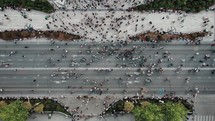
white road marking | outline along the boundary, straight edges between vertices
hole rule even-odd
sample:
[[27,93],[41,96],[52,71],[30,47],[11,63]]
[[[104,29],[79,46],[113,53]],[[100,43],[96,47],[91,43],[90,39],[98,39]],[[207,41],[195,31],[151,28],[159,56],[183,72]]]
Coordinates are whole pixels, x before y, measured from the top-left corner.
[[[60,68],[0,68],[0,70],[12,70],[16,69],[21,70],[56,70]],[[102,67],[95,68],[93,67],[89,68],[91,67],[87,68],[81,67],[79,68],[75,68],[77,70],[84,70],[88,69],[89,70],[102,69],[111,69]],[[133,67],[129,68],[119,68],[113,67],[115,68],[111,68],[112,69],[115,70],[129,70],[127,69],[132,70],[136,70],[140,68],[131,68]],[[74,68],[68,67],[64,67],[59,69],[66,70],[73,70]],[[174,70],[177,68],[162,68],[165,70]],[[213,68],[201,68],[201,70],[213,70]],[[182,70],[189,70],[194,68],[182,68]],[[147,70],[147,68],[146,68],[142,68],[140,69]],[[39,65],[41,64],[36,64]]]
[[0,55],[0,57],[5,57],[9,55],[7,55]]

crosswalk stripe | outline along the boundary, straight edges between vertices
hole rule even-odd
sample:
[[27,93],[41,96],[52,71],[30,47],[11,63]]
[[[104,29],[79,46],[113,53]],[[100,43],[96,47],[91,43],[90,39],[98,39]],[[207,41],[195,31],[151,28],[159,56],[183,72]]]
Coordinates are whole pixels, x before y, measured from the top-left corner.
[[194,121],[197,121],[197,115],[194,116]]
[[195,115],[194,117],[194,121],[214,121],[214,116],[212,115]]

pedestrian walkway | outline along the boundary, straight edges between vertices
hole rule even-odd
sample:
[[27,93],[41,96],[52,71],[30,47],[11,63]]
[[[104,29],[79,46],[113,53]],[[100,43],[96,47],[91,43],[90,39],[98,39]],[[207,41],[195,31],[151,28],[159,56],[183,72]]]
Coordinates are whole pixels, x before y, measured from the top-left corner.
[[33,114],[29,117],[27,121],[71,121],[72,119],[71,118],[67,118],[63,115],[62,114],[54,113],[49,119],[48,114]]
[[212,115],[195,115],[194,117],[194,121],[215,121],[214,118],[214,116]]
[[[64,115],[58,114],[55,113],[55,115],[54,113],[50,119],[48,118],[48,114],[34,114],[29,117],[27,121],[71,121],[74,119],[70,118],[66,118]],[[116,117],[117,116],[105,116],[104,118],[94,117],[86,119],[84,118],[80,118],[79,121],[135,121],[134,116],[131,114],[123,114],[125,115],[120,115]]]

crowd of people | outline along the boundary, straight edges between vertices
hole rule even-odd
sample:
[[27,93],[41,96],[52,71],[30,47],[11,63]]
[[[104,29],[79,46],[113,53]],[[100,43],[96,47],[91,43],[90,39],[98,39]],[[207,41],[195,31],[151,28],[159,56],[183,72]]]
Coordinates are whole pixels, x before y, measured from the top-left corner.
[[[177,34],[182,33],[190,33],[198,31],[198,32],[205,31],[209,32],[209,36],[213,36],[213,27],[214,29],[213,20],[206,14],[201,15],[197,13],[196,15],[190,15],[194,18],[199,19],[200,23],[198,22],[195,24],[196,28],[188,27],[190,21],[190,24],[194,24],[196,21],[191,22],[192,20],[188,15],[188,14],[180,11],[178,12],[174,11],[162,12],[155,12],[153,11],[142,14],[137,12],[117,11],[104,10],[102,11],[57,11],[51,14],[50,18],[44,17],[44,21],[47,23],[41,30],[45,29],[46,30],[62,31],[71,33],[79,35],[83,37],[83,39],[88,39],[94,41],[110,41],[125,40],[129,41],[129,38],[148,31],[153,32],[164,33],[168,32]],[[19,14],[23,16],[23,19],[28,19],[30,24],[34,27],[39,26],[34,24],[36,20],[30,17],[30,13],[26,12],[25,10],[21,9]],[[126,2],[134,4],[137,2],[136,4],[140,2],[139,0],[121,0],[120,3],[126,3]],[[81,4],[86,2],[90,7],[92,2],[82,0],[78,0],[70,5],[75,5],[76,2]],[[3,19],[10,20],[10,15],[5,14]],[[101,1],[108,3],[112,1],[103,1]],[[4,25],[4,22],[1,23]]]
[[[148,77],[152,82],[156,80],[149,78],[155,74],[159,74],[162,75],[165,71],[165,66],[159,66],[166,63],[170,63],[173,65],[171,66],[176,68],[175,72],[176,74],[180,73],[182,69],[185,65],[184,64],[185,61],[189,61],[191,62],[199,58],[199,53],[190,56],[189,60],[183,59],[178,63],[173,62],[175,59],[171,51],[163,51],[166,48],[158,44],[148,44],[149,48],[157,48],[157,52],[155,52],[155,55],[150,55],[144,54],[144,50],[147,48],[137,44],[131,46],[129,42],[125,41],[107,43],[103,44],[89,43],[81,44],[79,45],[80,49],[76,54],[84,55],[86,54],[91,56],[85,57],[79,57],[74,55],[70,58],[70,50],[60,48],[68,46],[68,43],[60,45],[56,44],[55,41],[51,41],[50,44],[51,48],[47,49],[51,52],[56,52],[59,48],[62,52],[59,59],[47,58],[47,67],[57,67],[58,63],[61,63],[63,59],[67,59],[71,59],[69,64],[72,69],[63,69],[59,68],[50,74],[51,79],[54,83],[56,77],[62,80],[75,80],[80,79],[84,86],[76,87],[69,84],[67,88],[72,92],[69,94],[75,94],[78,89],[82,90],[86,90],[92,94],[97,94],[102,95],[108,93],[112,88],[107,87],[107,83],[114,80],[106,79],[105,76],[103,80],[97,80],[93,77],[86,77],[85,72],[93,71],[93,73],[99,74],[103,73],[107,74],[110,73],[114,73],[117,69],[130,68],[137,68],[137,70],[133,70],[132,73],[125,72],[124,74],[119,77],[114,79],[122,82],[126,82],[127,88],[130,85],[129,80],[140,80],[141,76]],[[214,67],[215,65],[210,62],[212,54],[209,53],[204,55],[202,59],[200,57],[199,63],[199,67],[195,67],[188,71],[188,73],[198,73],[201,71],[201,67]],[[95,67],[92,71],[88,68],[95,63],[111,56],[115,57],[117,61],[110,67],[103,68]],[[78,99],[87,104],[90,100],[91,101],[95,99],[87,95],[84,97],[79,96]],[[108,101],[110,97],[107,97],[103,103],[105,109],[109,105]],[[81,113],[80,107],[70,111],[74,113]],[[198,89],[190,89],[190,93],[195,95]],[[128,94],[131,93],[127,90],[121,90],[121,94]],[[13,56],[20,52],[12,51],[8,55]],[[185,77],[184,80],[185,83],[189,83],[190,77]],[[91,88],[85,88],[85,84],[91,83]],[[167,77],[164,77],[164,81],[168,81],[171,82],[172,80]],[[136,91],[141,95],[142,88]],[[23,46],[26,50],[32,47],[27,46]],[[82,67],[87,67],[79,71],[78,67]],[[38,79],[34,79],[32,82],[37,83]],[[46,54],[43,51],[41,54],[42,55]],[[2,64],[8,62],[2,61]],[[21,57],[25,58],[26,54]],[[210,74],[214,74],[212,70]],[[150,61],[153,57],[154,60]],[[14,71],[19,72],[17,69]],[[154,57],[158,57],[156,60]],[[164,92],[169,93],[165,90]],[[14,43],[17,44],[17,42]]]
[[[83,57],[79,60],[77,56],[73,55],[72,60],[69,56],[69,50],[63,49],[59,59],[47,58],[46,63],[47,61],[46,67],[58,67],[57,65],[62,62],[63,59],[70,59],[69,67],[73,69],[63,69],[59,68],[50,74],[51,81],[55,82],[55,77],[59,77],[63,80],[70,80],[70,81],[79,79],[82,80],[83,84],[89,83],[93,84],[86,90],[92,94],[96,94],[103,95],[111,91],[111,87],[107,87],[107,83],[111,81],[107,78],[98,81],[93,77],[88,77],[83,74],[90,69],[86,66],[90,66],[101,60],[111,56],[115,57],[117,61],[113,66],[106,68],[95,67],[93,70],[98,75],[102,73],[112,73],[118,69],[129,68],[139,68],[131,73],[126,72],[122,75],[114,79],[115,81],[126,82],[126,87],[129,87],[131,79],[135,81],[139,81],[141,76],[148,77],[143,81],[149,84],[155,80],[150,77],[156,73],[162,75],[165,71],[165,66],[160,66],[167,64],[166,68],[175,67],[174,73],[179,74],[185,66],[184,62],[188,61],[191,63],[200,55],[198,54],[193,55],[187,60],[182,58],[179,63],[174,63],[173,60],[174,60],[172,52],[162,50],[166,49],[155,42],[152,44],[151,48],[158,48],[157,52],[152,55],[145,54],[145,48],[140,45],[136,45],[126,48],[130,42],[129,37],[134,36],[145,31],[142,30],[153,31],[161,33],[169,32],[172,33],[181,33],[180,29],[185,28],[184,24],[187,18],[187,14],[182,12],[177,14],[176,20],[171,18],[174,13],[172,11],[166,14],[158,12],[164,16],[159,16],[160,18],[155,20],[164,21],[171,21],[167,24],[175,25],[176,22],[180,28],[168,27],[160,25],[160,27],[154,20],[147,17],[148,15],[143,16],[138,13],[123,11],[118,12],[110,10],[100,12],[92,11],[90,12],[80,11],[76,12],[68,11],[58,11],[52,14],[49,19],[47,19],[46,29],[55,30],[59,30],[79,35],[83,37],[82,40],[87,39],[94,42],[98,42],[100,44],[92,43],[87,43],[80,45],[80,49],[77,53],[77,55],[90,55],[90,57]],[[121,5],[120,9],[126,7],[126,2],[132,2],[132,6],[142,2],[139,0],[108,0],[101,2],[96,2],[96,0],[91,2],[84,0],[73,1],[71,9],[98,9],[102,8],[115,9]],[[204,54],[204,57],[199,60],[199,65],[188,70],[188,74],[198,73],[201,71],[201,67],[215,67],[214,63],[210,63],[213,58],[211,58],[212,53]],[[94,116],[93,114],[89,115],[84,115],[81,109],[85,105],[81,105],[69,110],[71,113],[76,114],[78,119],[83,118],[89,118]],[[211,31],[214,27],[211,23],[210,18],[202,18],[201,26],[203,30]],[[84,96],[78,96],[77,99],[84,103],[87,106],[90,101],[96,100],[96,98],[88,95]],[[118,98],[114,96],[107,96],[103,101],[103,109],[107,109],[110,103],[114,100],[118,100]],[[84,90],[85,86],[76,87],[69,85],[65,88],[71,90],[70,94],[75,94],[77,89]],[[68,44],[62,45],[58,45],[52,40],[49,45],[54,46],[58,49],[64,46],[68,46]],[[188,92],[195,96],[199,90],[198,88],[194,87]],[[187,76],[182,79],[186,84],[190,82],[190,77]],[[120,90],[122,94],[129,94],[129,90]],[[1,66],[4,67],[8,63],[1,60]],[[164,81],[172,82],[172,80],[167,77],[164,77]],[[12,51],[7,55],[12,56],[16,54],[16,52]],[[55,52],[56,48],[47,48],[51,52]],[[83,70],[75,69],[82,66],[87,67]],[[137,95],[144,90],[141,88],[137,90]],[[111,1],[115,4],[103,4],[103,2],[107,3]],[[5,14],[5,19],[10,19],[9,15]],[[38,79],[34,79],[33,82],[37,84]],[[211,70],[211,74],[215,74],[215,70]],[[109,44],[102,44],[108,41],[111,43]],[[27,57],[23,53],[22,58]],[[31,21],[35,21],[33,19],[29,18]],[[40,55],[44,55],[43,51]],[[85,110],[89,110],[86,106]],[[20,70],[13,70],[17,72]],[[95,108],[99,107],[97,104]]]
[[90,0],[92,1],[84,0],[69,0],[67,5],[68,9],[77,10],[98,10],[102,9],[102,10],[106,9],[123,10],[128,9],[129,7],[137,5],[146,3],[147,2],[152,1],[150,0]]
[[[114,67],[104,68],[95,67],[93,71],[99,74],[103,72],[107,74],[113,72],[117,68],[125,68],[133,66],[139,68],[135,73],[125,73],[125,76],[122,76],[116,79],[122,81],[128,81],[135,77],[137,81],[140,75],[145,75],[150,79],[151,76],[156,73],[161,74],[166,70],[159,65],[164,63],[168,60],[170,62],[175,59],[171,56],[172,53],[168,51],[164,51],[163,53],[157,52],[155,56],[162,55],[160,59],[158,59],[156,63],[150,62],[152,63],[147,64],[152,56],[145,57],[141,56],[143,52],[141,49],[141,45],[137,45],[133,46],[129,49],[123,50],[125,49],[121,49],[129,45],[126,41],[122,41],[118,43],[114,42],[108,45],[105,44],[101,46],[94,43],[88,44],[84,44],[80,45],[81,50],[77,53],[92,55],[90,58],[86,57],[82,57],[81,59],[78,59],[77,56],[74,56],[69,65],[75,69],[71,70],[63,69],[59,68],[51,74],[51,77],[59,77],[64,80],[77,79],[82,79],[83,84],[90,83],[92,84],[92,88],[86,88],[91,94],[95,94],[104,95],[109,91],[111,91],[111,88],[106,88],[106,83],[111,80],[104,78],[103,82],[102,80],[98,81],[91,77],[84,76],[84,72],[89,70],[87,69],[79,71],[76,67],[86,66],[90,66],[92,64],[97,62],[97,61],[107,57],[115,55],[119,62]],[[87,105],[91,102],[98,98],[93,97],[89,95],[79,96],[76,98],[85,104],[86,104],[86,108],[81,108],[85,105],[78,106],[70,110],[73,114],[77,114],[76,117],[77,119],[84,118],[89,118],[94,116],[93,114],[89,115],[83,114],[83,110],[88,110]],[[197,58],[199,54],[191,55],[190,60],[182,59],[180,64],[177,66],[172,63],[172,67],[176,67],[175,73],[177,74],[181,72],[182,68],[185,66],[183,61],[193,61]],[[113,97],[107,96],[104,100],[103,105],[106,110],[110,103],[108,100],[115,99],[113,100],[118,100],[118,97]],[[76,94],[77,88],[82,90],[86,89],[84,85],[79,87],[75,87],[71,85],[66,88],[71,89],[71,94]],[[55,63],[61,62],[61,60],[55,60],[49,57],[48,61],[50,65],[49,66],[55,67]],[[201,69],[202,65],[200,63],[199,67],[188,70],[188,73],[198,73]],[[210,54],[205,54],[205,56],[201,59],[201,63],[207,63],[208,59],[210,60]],[[194,88],[187,92],[196,97],[197,91],[199,94],[199,89]],[[63,49],[62,58],[68,58],[67,56],[69,52]],[[185,84],[189,83],[191,77],[185,77],[184,80]],[[124,94],[129,94],[128,90],[122,90],[121,93]],[[165,76],[164,81],[168,81],[171,82],[172,80]],[[154,48],[164,49],[166,48],[160,47],[155,46]],[[51,42],[52,45],[55,45],[55,42]],[[62,48],[58,44],[57,48]],[[50,49],[51,52],[56,50],[52,48],[53,50]],[[214,67],[215,65],[207,65]],[[129,82],[125,85],[129,86]],[[142,92],[141,88],[138,92]],[[169,93],[165,90],[164,91],[165,93]],[[140,56],[136,56],[137,53]],[[67,46],[66,44],[62,46]],[[155,81],[154,79],[150,81]],[[153,48],[153,44],[152,46],[151,48]],[[143,69],[140,68],[147,68]]]
[[[152,32],[176,34],[185,33],[182,31],[186,31],[187,25],[186,19],[188,19],[186,13],[177,13],[169,12],[169,14],[162,13],[157,15],[161,17],[160,20],[167,23],[164,25],[160,25],[161,22],[155,21],[151,18],[145,16],[138,13],[133,15],[133,12],[119,11],[121,12],[113,11],[109,11],[93,12],[95,11],[87,12],[80,11],[78,12],[67,12],[61,11],[63,12],[57,12],[53,14],[51,19],[48,24],[49,28],[55,30],[60,30],[70,32],[81,36],[85,39],[88,39],[92,41],[116,41],[123,40],[130,41],[129,38],[136,36],[142,33],[146,33],[148,31]],[[200,26],[199,32],[205,31],[209,31],[209,36],[212,36],[213,30],[213,24],[210,19],[207,16],[201,19],[203,19],[201,27]],[[179,16],[174,18],[169,18],[173,15],[170,14],[177,14],[172,16]],[[191,30],[190,33],[191,33],[197,30]],[[157,17],[156,16],[156,20],[159,20]],[[79,17],[79,20],[75,19]],[[187,29],[192,29],[191,27]]]

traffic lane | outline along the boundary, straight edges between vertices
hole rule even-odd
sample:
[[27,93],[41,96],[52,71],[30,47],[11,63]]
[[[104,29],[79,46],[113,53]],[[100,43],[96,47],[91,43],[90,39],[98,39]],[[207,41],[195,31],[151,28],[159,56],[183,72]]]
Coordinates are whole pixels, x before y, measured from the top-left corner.
[[[43,68],[52,67],[89,67],[96,67],[100,68],[104,67],[108,68],[107,67],[113,68],[116,67],[120,67],[126,64],[126,65],[127,66],[122,68],[131,67],[140,67],[140,64],[143,64],[143,63],[139,62],[141,63],[118,63],[116,62],[115,64],[114,60],[106,59],[108,60],[94,60],[93,64],[92,62],[91,64],[89,59],[86,63],[84,62],[75,63],[77,62],[71,62],[72,58],[71,60],[60,60],[59,58],[59,63],[57,58],[56,60],[49,62],[49,60],[47,59],[25,59],[28,61],[23,61],[23,59],[17,59],[16,62],[8,61],[7,64],[10,64],[10,67],[18,68],[21,67],[26,67],[24,68],[33,67],[45,67]],[[173,62],[167,62],[158,65],[156,66],[163,67],[169,67],[169,64],[172,64],[172,67],[177,67],[183,64],[183,67],[202,67],[202,63],[198,62],[194,63],[195,62],[185,63],[176,63],[176,64]],[[214,68],[214,61],[210,60],[204,64],[208,64],[209,65],[205,67]],[[145,62],[143,67],[145,67],[151,63],[153,63],[153,61]],[[35,58],[37,58],[36,56]],[[155,61],[154,63],[156,63]]]
[[[0,50],[4,52],[5,50],[5,52],[12,51],[38,51],[36,50],[45,51],[52,51],[54,52],[67,50],[71,52],[74,51],[72,52],[79,51],[84,51],[88,50],[95,51],[103,50],[104,48],[102,46],[86,48],[72,46],[62,47],[58,46],[54,47],[50,46],[52,47],[47,46],[43,48],[40,46],[36,46],[31,48],[17,47],[13,47],[3,48],[5,47],[0,48]],[[136,53],[139,52],[152,51],[156,52],[160,52],[169,51],[171,55],[172,52],[170,51],[183,51],[181,52],[187,51],[191,51],[195,52],[202,51],[207,51],[211,52],[215,49],[210,47],[204,47],[206,48],[202,47],[197,49],[199,50],[196,50],[190,47],[179,47],[175,46],[174,48],[165,49],[165,48],[161,50],[159,49],[153,49],[147,48],[149,49],[143,48],[135,49]],[[128,46],[122,47],[114,47],[113,45],[112,49],[115,50],[116,48],[118,52],[122,52],[126,50],[132,50],[133,48]],[[109,49],[112,47],[107,47],[107,49]]]
[[[86,54],[87,52],[87,50],[91,50],[93,52],[97,52],[105,49],[101,47],[99,47],[88,49],[81,48],[79,47],[73,48],[71,47],[67,49],[62,48],[58,48],[51,51],[50,48],[45,48],[35,47],[35,49],[22,49],[10,48],[6,49],[2,48],[0,49],[2,54],[7,53],[9,54],[12,51],[17,51],[17,54],[21,53],[25,54],[32,53],[38,53],[45,52],[54,53],[65,52],[66,49],[68,52],[69,53],[76,53],[80,51],[81,51]],[[200,49],[197,51],[196,51],[191,48],[182,48],[178,50],[174,49],[170,50],[162,49],[164,50],[154,50],[136,49],[133,51],[131,52],[135,55],[136,54],[149,54],[150,56],[149,52],[155,53],[154,54],[158,52],[158,54],[162,54],[168,51],[169,55],[176,53],[181,54],[188,54],[184,52],[187,52],[192,53],[194,56],[197,52],[200,55],[205,52],[213,54],[211,53],[214,53],[211,51],[215,50],[215,49],[210,48],[206,49]],[[132,48],[127,47],[123,49],[121,47],[118,51],[117,49],[116,52],[125,52],[123,51],[134,49]],[[14,55],[16,55],[15,53]],[[113,49],[114,51],[114,48]]]
[[[137,71],[138,68],[111,68],[114,70],[109,72],[108,73],[107,69],[112,69],[110,68],[73,68],[71,69],[65,69],[67,70],[62,69],[62,71],[72,71],[75,72],[80,73],[84,71],[85,71],[85,74],[89,74],[93,73],[94,74],[106,74],[110,73],[114,74],[121,73],[123,75],[127,74],[134,75],[134,72]],[[182,69],[179,74],[177,74],[173,71],[177,69],[175,68],[164,68],[163,67],[164,71],[162,74],[160,73],[154,72],[153,75],[162,75],[168,74],[171,75],[178,75],[182,74],[193,75],[210,74],[212,69],[214,68],[200,68],[201,71],[194,73],[188,73],[188,70],[192,69],[190,68],[182,68]],[[0,74],[6,74],[10,73],[15,74],[24,73],[22,74],[35,73],[39,73],[39,69],[34,70],[36,69],[30,70],[32,69],[26,69],[18,68],[18,71],[14,71],[14,69],[5,69],[1,70],[2,73]],[[45,69],[44,67],[44,71],[46,71],[46,73],[65,73],[63,72],[57,72],[58,68],[49,68]],[[145,73],[147,69],[145,67],[144,71],[141,71],[141,73],[137,72],[141,75]],[[100,72],[98,71],[99,69],[100,71]],[[41,70],[43,70],[42,68]],[[68,73],[70,72],[66,72]]]
[[[33,55],[31,54],[37,51],[30,52],[33,50],[23,50],[24,51],[20,51],[19,54],[15,54],[11,56],[17,56],[15,55],[21,56],[25,55],[29,57],[29,58],[33,58],[36,56],[30,57]],[[61,50],[57,50],[54,52],[50,52],[46,50],[46,53],[49,53],[47,54],[53,57],[58,56],[60,55],[58,54],[65,54],[63,51],[65,50],[62,50],[62,53]],[[181,56],[183,57],[185,53],[184,51],[176,51],[176,53],[172,50],[171,49],[171,54],[172,52],[175,54],[169,56],[171,56],[177,55],[177,58],[179,55],[183,55]],[[146,52],[148,51],[144,51],[143,53],[138,53],[138,56],[141,55],[153,53],[153,50],[149,50],[151,51]],[[72,54],[76,55],[76,53],[72,53],[76,51],[73,51],[70,53],[68,49],[68,53],[71,54]],[[95,54],[96,56],[96,54],[98,51],[99,50],[95,50],[95,53],[93,52],[91,53],[89,54]],[[211,52],[209,51],[204,51],[204,55],[205,54],[207,54]],[[37,53],[40,53],[36,55],[38,55],[44,52],[41,51],[41,48],[39,52]],[[192,53],[192,51],[190,52],[186,51],[186,55],[188,53]],[[10,53],[11,51],[6,52],[5,50],[4,53]],[[74,50],[81,50],[78,48],[76,49]],[[80,52],[78,55],[81,55]],[[85,52],[83,50],[83,53],[85,53]],[[202,53],[203,51],[201,51],[201,55]],[[155,55],[156,50],[154,53]],[[85,54],[88,54],[90,53],[88,53],[87,53]],[[44,54],[45,56],[45,53]],[[135,54],[134,55],[135,57]],[[153,56],[152,57],[153,59]]]
[[[209,45],[205,45],[203,44],[198,46],[194,45],[187,46],[183,45],[174,45],[174,46],[170,44],[171,45],[167,45],[161,46],[163,45],[153,48],[151,46],[140,43],[138,44],[131,44],[133,43],[126,45],[128,46],[123,46],[123,47],[118,44],[117,43],[114,47],[112,44],[100,44],[96,43],[92,45],[91,43],[91,46],[88,42],[87,44],[87,46],[86,43],[81,45],[79,44],[72,44],[68,45],[62,44],[51,45],[47,44],[39,44],[21,45],[11,45],[13,46],[7,45],[0,45],[0,50],[11,50],[9,49],[15,50],[13,49],[22,50],[46,50],[50,49],[46,47],[50,47],[57,51],[60,50],[65,50],[63,49],[72,50],[83,50],[90,49],[87,47],[90,47],[91,50],[98,50],[98,48],[102,49],[102,47],[106,46],[109,48],[111,47],[116,48],[120,48],[119,52],[120,51],[122,51],[126,49],[133,49],[134,46],[138,46],[138,48],[134,50],[140,51],[138,50],[151,51],[156,51],[177,50],[183,51],[184,50],[191,50],[195,51],[204,50],[214,50],[215,48],[214,48]],[[160,49],[160,47],[164,47],[164,49]]]
[[[34,73],[30,71],[34,71],[43,70],[43,69],[48,72],[50,71],[53,72],[51,71],[55,71],[59,70],[61,73],[61,71],[67,71],[82,72],[84,70],[87,72],[85,73],[90,72],[98,72],[96,73],[100,72],[97,70],[99,70],[104,73],[109,72],[105,70],[109,69],[113,69],[113,72],[118,72],[123,73],[125,74],[126,72],[130,74],[134,73],[139,68],[90,68],[92,67],[87,68],[83,67],[83,68],[82,67],[78,68],[61,68],[63,69],[60,71],[59,69],[60,68],[40,68],[42,69],[38,68],[39,69],[35,68],[25,68],[27,69],[23,68],[18,68],[17,67],[18,71],[15,71],[13,70],[17,68],[7,68],[3,69],[3,68],[1,69],[2,73],[0,74],[17,73],[31,73],[29,72]],[[213,68],[200,68],[200,71],[195,73],[188,73],[189,74],[193,75],[198,74],[204,73],[205,74],[210,73]],[[164,70],[163,74],[168,73],[171,74],[176,74],[175,72],[176,68],[163,68]],[[187,74],[188,71],[189,70],[193,68],[182,68],[179,74]],[[144,70],[140,72],[140,74],[144,74],[147,69],[148,68],[141,68]],[[162,74],[162,73],[153,72],[155,73],[153,74]],[[110,72],[111,74],[111,71]]]
[[[61,74],[65,73],[65,74],[74,72],[77,73],[82,73],[89,74],[93,73],[98,74],[109,74],[107,73],[116,74],[121,74],[126,75],[126,73],[131,75],[135,75],[135,72],[137,72],[137,75],[146,75],[147,68],[142,68],[140,69],[142,70],[138,71],[139,68],[106,68],[104,67],[98,68],[93,67],[85,68],[86,67],[73,68],[67,67],[69,68],[60,68],[57,67],[53,68],[1,68],[0,71],[0,75],[5,74],[36,74],[34,73],[43,74],[56,73]],[[210,71],[214,69],[212,68],[198,68],[201,70],[198,72],[192,73],[188,73],[188,69],[189,70],[194,68],[184,68],[182,67],[178,74],[176,73],[175,72],[176,68],[163,68],[164,72],[160,73],[154,71],[156,70],[152,69],[154,73],[151,75],[161,75],[165,74],[174,75],[186,74],[193,75],[199,75],[210,74],[213,76]],[[13,70],[16,69],[17,69],[17,71]],[[111,69],[113,70],[111,71],[110,69]]]
[[[116,83],[127,83],[135,85],[136,84],[145,84],[145,81],[143,81],[147,78],[150,78],[152,81],[153,82],[147,85],[159,85],[171,82],[170,83],[179,85],[183,85],[187,82],[186,81],[185,77],[177,76],[168,76],[169,81],[165,81],[166,77],[154,76],[149,77],[145,76],[141,76],[132,78],[122,78],[121,80],[117,79],[120,75],[110,75],[113,77],[106,77],[102,76],[94,77],[98,75],[95,74],[83,76],[79,78],[77,78],[71,77],[67,79],[63,79],[61,78],[66,76],[52,77],[48,76],[50,75],[43,75],[37,76],[36,74],[34,75],[15,76],[2,76],[0,77],[2,85],[4,83],[20,83],[18,82],[27,83],[32,82],[36,79],[35,83],[42,83],[43,81],[50,80],[50,82],[58,81],[62,81],[80,84],[86,85],[84,84],[94,84],[98,85],[101,83],[104,85],[111,85],[111,86]],[[214,83],[215,85],[214,77],[207,77],[207,75],[203,77],[202,76],[196,77],[190,77],[189,82],[189,83],[194,84]],[[108,80],[108,81],[105,80],[109,79]],[[137,78],[139,79],[134,79]]]
[[[26,88],[21,87],[23,88],[12,88],[5,90],[2,94],[38,94],[74,94],[99,94],[98,92],[90,91],[91,89],[91,87],[87,88],[83,88],[67,89],[58,88],[56,87],[55,89],[49,88],[34,88],[30,89]],[[166,93],[167,94],[171,93],[169,92],[174,92],[174,93],[179,95],[182,94],[193,94],[188,91],[190,90],[184,91],[184,89],[180,87],[174,87],[175,90],[172,90],[168,87],[162,87],[162,86],[160,87],[158,89],[158,87],[147,89],[147,94],[159,94],[161,95]],[[124,92],[124,88],[113,88],[110,90],[106,90],[106,88],[102,88],[102,94],[125,94]],[[139,88],[134,87],[134,88],[131,87],[127,89],[126,94],[134,94],[136,95],[137,93],[141,94],[141,87]],[[198,90],[200,91],[199,94],[211,94],[215,93],[214,86],[207,90]]]
[[[41,74],[38,77],[38,74],[35,74],[33,78],[32,75],[20,76],[19,76],[15,78],[14,77],[10,78],[11,77],[9,74],[7,78],[3,77],[2,78],[1,84],[8,84],[15,83],[19,84],[20,80],[24,83],[26,82],[27,83],[32,84],[33,80],[36,79],[38,84],[43,84],[47,85],[47,79],[48,80],[53,80],[49,82],[48,83],[59,84],[63,83],[64,87],[69,83],[72,85],[77,85],[79,86],[84,85],[82,86],[88,85],[92,86],[97,85],[99,85],[100,82],[104,82],[104,80],[108,78],[109,81],[104,83],[104,85],[110,85],[110,87],[114,85],[119,86],[123,85],[123,82],[125,85],[125,81],[127,85],[127,83],[136,86],[134,85],[144,84],[144,80],[148,77],[146,76],[137,76],[138,79],[136,80],[132,79],[134,78],[129,78],[127,79],[122,77],[123,80],[121,80],[115,79],[124,75],[123,73],[115,74],[117,73],[112,74],[109,76],[103,77],[103,74],[94,73],[96,74],[86,74],[77,79],[70,77],[70,79],[63,80],[62,77],[65,75],[62,75],[58,77],[50,78],[50,76]],[[193,83],[210,83],[214,84],[213,77],[209,79],[209,75],[207,75],[203,73],[203,74],[198,77],[191,77],[190,82]],[[166,76],[164,73],[164,76],[168,77],[172,85],[184,85],[185,81],[185,80],[183,77],[182,79],[180,78],[184,76],[182,75],[181,75],[177,77],[171,74],[167,74]],[[162,78],[158,75],[156,78],[154,74],[154,76],[149,77],[153,80],[151,84],[148,84],[148,86],[160,85],[165,84],[170,84],[163,81],[166,79],[162,77]],[[98,83],[92,83],[92,80]],[[87,82],[85,82],[86,79],[90,80]],[[201,81],[203,80],[208,80],[206,81]],[[110,76],[112,77],[114,78],[110,78]]]
[[[26,61],[32,61],[32,59],[35,59],[35,62],[37,58],[45,58],[43,59],[40,59],[40,61],[47,61],[44,59],[52,58],[52,59],[57,60],[61,60],[62,58],[62,54],[65,54],[67,56],[66,58],[76,59],[77,57],[77,61],[82,58],[84,57],[89,60],[90,60],[92,56],[91,56],[88,54],[82,54],[84,55],[78,54],[73,54],[75,55],[68,53],[69,54],[61,52],[57,53],[52,52],[44,55],[33,54],[29,51],[23,51],[29,53],[24,55],[27,57],[23,58],[22,59],[23,54],[22,53],[13,55],[6,58],[3,60],[8,60],[15,65],[16,61],[16,60],[25,62]],[[192,57],[193,56],[192,53],[189,57],[189,55],[184,55],[184,53],[174,53],[173,56],[169,56],[173,58],[173,60],[169,61],[166,60],[168,59],[163,59],[163,63],[159,64],[162,66],[164,63],[164,65],[168,63],[180,63],[181,61],[181,59],[185,59],[185,60],[184,64],[188,66],[199,66],[202,64],[198,62],[198,60],[201,60],[206,61],[202,59],[205,57],[203,56],[204,54],[200,54],[202,55],[201,57],[199,56],[195,57],[195,58],[197,61],[191,61],[190,57]],[[148,59],[148,60],[152,62],[157,63],[158,59],[163,58],[159,55],[156,57],[153,56]],[[214,59],[214,55],[211,55],[211,59],[208,59],[206,63],[209,62],[210,66],[214,61],[212,60]],[[141,61],[137,60],[134,60],[136,61],[127,61],[130,62],[135,62],[137,63]],[[190,65],[190,63],[192,64],[193,62],[197,64],[195,65]],[[111,62],[111,59],[115,60],[114,59],[116,58],[112,58],[110,59],[109,59]],[[98,55],[98,58],[102,57],[100,56],[102,55]],[[136,57],[140,56],[141,55],[137,55]],[[209,53],[207,52],[204,53],[207,54]],[[91,55],[96,55],[95,53]],[[11,57],[14,56],[16,57]],[[104,57],[107,58],[109,57]],[[149,51],[148,53],[150,53]],[[143,53],[142,55],[144,55]],[[89,57],[87,56],[89,55]],[[175,58],[174,56],[175,54]],[[61,63],[60,61],[59,63]],[[135,55],[134,56],[135,58]],[[120,61],[119,62],[120,64]]]

